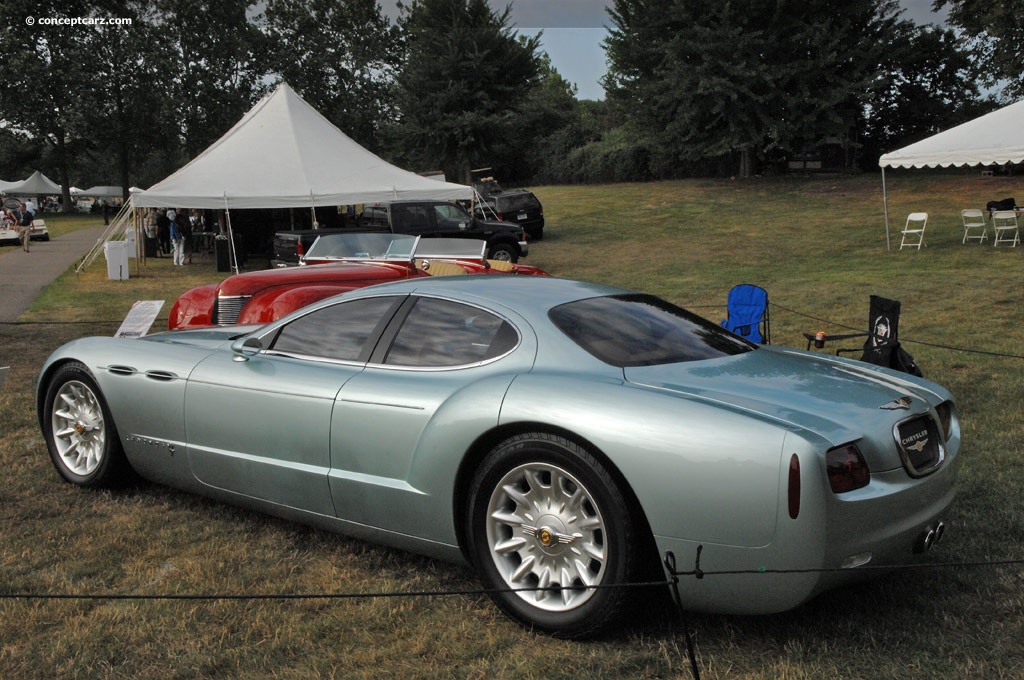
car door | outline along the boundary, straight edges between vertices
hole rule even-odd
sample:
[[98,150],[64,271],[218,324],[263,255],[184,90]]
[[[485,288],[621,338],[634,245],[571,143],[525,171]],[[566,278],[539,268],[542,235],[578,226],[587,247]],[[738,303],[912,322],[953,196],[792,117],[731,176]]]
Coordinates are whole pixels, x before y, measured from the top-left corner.
[[482,238],[478,235],[471,234],[474,224],[471,216],[458,205],[451,203],[439,203],[433,205],[434,218],[436,223],[435,235],[450,238]]
[[438,298],[412,296],[402,307],[366,369],[345,383],[337,396],[331,435],[331,488],[338,517],[366,525],[443,541],[453,540],[450,523],[451,489],[461,457],[476,438],[497,424],[502,400],[516,374],[529,370],[534,354],[533,349],[522,350],[522,335],[508,320],[476,306]]
[[404,297],[380,296],[346,301],[320,308],[294,319],[260,339],[265,347],[249,356],[220,351],[198,365],[191,375],[185,398],[185,419],[189,461],[195,478],[212,487],[266,501],[326,515],[335,514],[328,485],[331,417],[338,391],[363,368],[380,333]]

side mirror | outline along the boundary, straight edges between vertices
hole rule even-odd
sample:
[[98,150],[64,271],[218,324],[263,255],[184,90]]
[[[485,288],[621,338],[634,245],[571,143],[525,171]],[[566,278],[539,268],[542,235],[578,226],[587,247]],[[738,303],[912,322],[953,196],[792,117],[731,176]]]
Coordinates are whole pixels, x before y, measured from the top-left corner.
[[249,336],[233,341],[231,348],[235,355],[232,360],[239,362],[243,362],[248,361],[250,357],[254,356],[260,352],[263,348],[260,338],[253,336]]

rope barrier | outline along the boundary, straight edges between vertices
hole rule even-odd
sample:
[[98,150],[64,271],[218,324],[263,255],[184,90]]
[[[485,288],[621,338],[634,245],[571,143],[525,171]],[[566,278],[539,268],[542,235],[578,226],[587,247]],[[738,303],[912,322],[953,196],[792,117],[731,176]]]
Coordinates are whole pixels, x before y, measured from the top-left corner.
[[[85,594],[59,593],[0,593],[0,600],[53,601],[253,601],[342,600],[397,598],[421,598],[487,595],[558,590],[556,586],[501,589],[468,589],[326,593],[254,593],[232,594],[211,593],[199,594],[141,594],[119,593]],[[721,570],[703,570],[699,564],[703,545],[697,545],[694,569],[690,570],[678,570],[673,552],[665,553],[664,565],[669,576],[669,580],[607,585],[580,586],[587,589],[632,589],[668,587],[682,628],[692,677],[699,680],[700,676],[694,633],[679,591],[680,577],[693,577],[699,579],[718,576],[826,573],[851,571],[841,568],[776,569],[764,567],[753,569]],[[927,563],[894,565],[866,565],[857,567],[856,571],[875,570],[891,572],[950,568],[1023,566],[1024,559],[1001,559],[999,560]]]
[[[1003,358],[1024,359],[1024,355],[988,351],[940,344],[900,337],[900,342],[904,344],[908,343],[940,349],[965,353],[999,357]],[[846,325],[804,313],[769,301],[770,306],[796,315],[805,318],[840,328],[853,331],[862,331],[863,329]]]
[[[216,593],[198,594],[140,594],[118,593],[80,594],[66,593],[0,593],[0,599],[46,600],[117,600],[160,601],[253,601],[286,600],[327,600],[442,597],[455,596],[471,596],[528,592],[559,591],[558,586],[545,586],[502,589],[464,589],[428,591],[384,591],[360,593],[277,593],[261,594],[257,593],[229,594]],[[595,585],[581,586],[577,589],[601,590],[618,589],[638,589],[669,586],[671,581],[658,581],[608,585]]]

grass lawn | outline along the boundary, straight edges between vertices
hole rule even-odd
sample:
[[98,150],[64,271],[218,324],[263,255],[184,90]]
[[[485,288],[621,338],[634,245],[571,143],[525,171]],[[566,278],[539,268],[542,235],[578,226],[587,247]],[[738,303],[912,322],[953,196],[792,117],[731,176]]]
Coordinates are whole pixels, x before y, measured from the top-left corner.
[[[795,611],[768,617],[691,616],[702,678],[1012,678],[1024,668],[1024,563],[984,564],[1024,558],[1024,419],[1020,411],[1024,349],[1020,327],[1024,303],[1024,249],[961,244],[960,209],[1024,193],[1024,179],[982,176],[974,170],[887,172],[892,251],[886,249],[881,183],[878,176],[699,180],[645,184],[534,187],[546,210],[545,240],[533,244],[527,261],[560,276],[598,281],[658,294],[719,321],[729,288],[747,281],[769,291],[773,343],[804,348],[803,332],[866,331],[869,294],[902,300],[901,339],[928,377],[948,386],[958,398],[964,434],[961,488],[943,543],[921,560],[934,568],[907,571],[828,594]],[[58,345],[77,336],[112,334],[134,300],[165,299],[164,318],[174,298],[189,287],[223,278],[208,259],[175,270],[166,259],[151,259],[127,281],[108,281],[102,260],[79,276],[70,271],[49,287],[17,325],[0,325],[0,366],[12,366],[2,392],[0,594],[234,594],[447,591],[480,587],[468,569],[350,540],[150,485],[113,493],[84,491],[60,481],[48,459],[33,407],[34,381],[43,360]],[[65,600],[0,598],[0,676],[7,678],[262,678],[359,677],[690,678],[683,636],[667,598],[601,641],[567,642],[529,633],[504,618],[484,595],[403,598],[263,600]],[[899,228],[912,210],[930,212],[925,249],[899,252]],[[53,236],[96,222],[94,218],[46,219]]]

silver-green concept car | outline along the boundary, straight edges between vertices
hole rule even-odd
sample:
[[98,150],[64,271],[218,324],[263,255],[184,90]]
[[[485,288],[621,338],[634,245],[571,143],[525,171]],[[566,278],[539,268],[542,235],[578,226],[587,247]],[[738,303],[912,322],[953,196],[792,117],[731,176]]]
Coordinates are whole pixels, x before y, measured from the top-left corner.
[[669,551],[686,567],[698,559],[707,576],[679,582],[682,605],[698,611],[759,614],[788,610],[835,586],[911,561],[941,536],[959,465],[960,427],[952,396],[935,383],[860,362],[748,342],[683,309],[649,295],[588,283],[544,277],[429,277],[370,287],[317,302],[269,324],[165,332],[138,339],[84,338],[61,347],[45,363],[38,382],[37,411],[53,463],[64,479],[83,486],[111,485],[133,471],[143,478],[402,549],[471,563],[503,611],[528,626],[564,637],[586,637],[610,627],[637,598],[637,590],[614,586],[651,580]]

